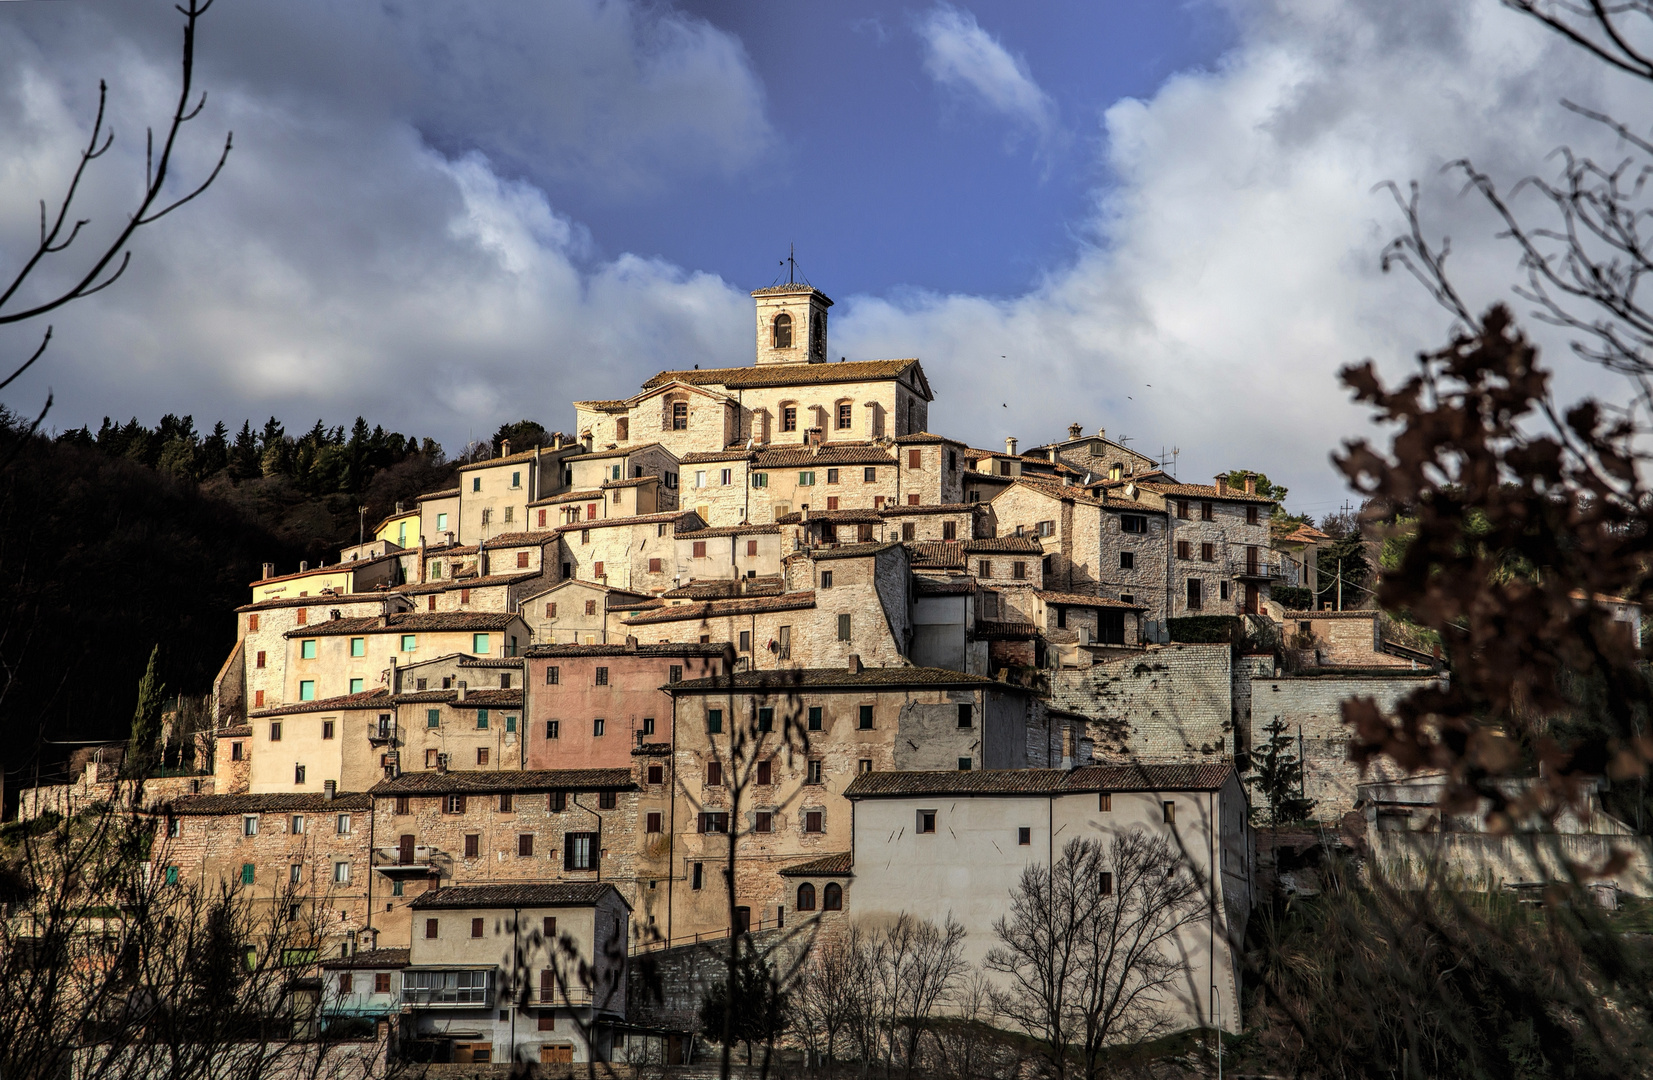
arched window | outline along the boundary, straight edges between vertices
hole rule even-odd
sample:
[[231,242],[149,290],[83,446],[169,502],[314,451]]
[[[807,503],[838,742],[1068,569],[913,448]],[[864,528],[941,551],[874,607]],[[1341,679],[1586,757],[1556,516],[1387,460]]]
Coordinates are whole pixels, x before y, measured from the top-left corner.
[[824,887],[823,896],[822,911],[835,911],[842,910],[842,888],[837,882],[831,882]]
[[775,316],[773,323],[773,348],[791,348],[793,344],[792,319],[790,314],[783,312]]
[[811,883],[805,882],[799,886],[797,893],[797,900],[796,909],[801,912],[806,911],[814,911],[816,904],[816,889]]

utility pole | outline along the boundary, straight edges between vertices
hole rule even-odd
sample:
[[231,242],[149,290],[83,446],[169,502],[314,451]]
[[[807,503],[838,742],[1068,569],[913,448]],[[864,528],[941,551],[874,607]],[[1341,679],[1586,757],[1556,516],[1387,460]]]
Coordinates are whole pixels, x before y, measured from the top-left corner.
[[359,529],[358,546],[361,546],[365,540],[365,517],[366,505],[358,506],[359,520]]

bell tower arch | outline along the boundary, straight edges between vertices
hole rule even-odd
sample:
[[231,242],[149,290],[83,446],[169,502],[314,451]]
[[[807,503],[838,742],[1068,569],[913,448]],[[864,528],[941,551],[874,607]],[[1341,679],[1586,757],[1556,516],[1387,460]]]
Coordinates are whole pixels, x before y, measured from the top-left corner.
[[756,326],[756,361],[758,365],[788,363],[824,363],[827,355],[827,310],[834,302],[819,290],[805,284],[783,284],[754,291]]

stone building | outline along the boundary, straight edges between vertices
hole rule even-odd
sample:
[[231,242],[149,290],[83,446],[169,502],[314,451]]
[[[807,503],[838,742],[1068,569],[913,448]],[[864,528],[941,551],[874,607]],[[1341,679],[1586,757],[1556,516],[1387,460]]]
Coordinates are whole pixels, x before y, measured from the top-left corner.
[[1219,475],[1214,485],[1193,485],[1150,479],[1124,484],[1127,494],[1135,487],[1139,501],[1159,506],[1169,515],[1172,545],[1168,617],[1210,614],[1263,614],[1271,582],[1281,575],[1277,560],[1270,562],[1271,542],[1268,523],[1275,501],[1256,494],[1254,477],[1247,480],[1245,491],[1230,486],[1225,475]]
[[1085,436],[1082,425],[1073,424],[1067,430],[1067,439],[1030,449],[1029,456],[1045,456],[1054,463],[1064,465],[1080,475],[1089,474],[1096,480],[1118,480],[1160,470],[1157,461],[1107,437],[1105,428],[1101,428],[1093,435]]
[[661,606],[660,601],[644,594],[609,586],[600,582],[577,579],[567,579],[550,588],[523,598],[518,612],[530,628],[533,642],[544,644],[560,643],[601,644],[623,639],[627,632],[618,620]]
[[[660,643],[729,643],[735,646],[737,663],[747,667],[775,666],[783,656],[791,658],[794,628],[819,621],[815,615],[818,594],[811,590],[772,595],[675,603],[637,612],[621,620],[626,632],[642,640]],[[809,639],[812,645],[820,635],[816,634]]]
[[694,512],[671,512],[576,523],[559,527],[556,532],[561,541],[562,579],[575,578],[634,592],[650,593],[664,590],[675,584],[677,551],[674,529],[680,527],[693,532],[704,524]]

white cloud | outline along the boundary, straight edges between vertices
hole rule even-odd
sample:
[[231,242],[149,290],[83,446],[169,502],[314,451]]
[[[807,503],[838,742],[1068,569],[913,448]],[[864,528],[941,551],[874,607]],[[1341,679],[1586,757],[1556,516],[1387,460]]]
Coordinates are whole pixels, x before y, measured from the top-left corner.
[[[1442,345],[1449,320],[1405,274],[1382,275],[1378,253],[1402,225],[1391,199],[1372,187],[1386,180],[1423,182],[1430,222],[1452,238],[1454,275],[1477,306],[1511,297],[1517,254],[1494,236],[1498,225],[1442,166],[1467,154],[1507,185],[1530,172],[1554,168],[1545,156],[1562,141],[1592,146],[1613,161],[1619,153],[1556,104],[1560,97],[1602,104],[1627,117],[1646,111],[1626,82],[1605,78],[1568,47],[1496,5],[1280,0],[1236,8],[1239,43],[1213,70],[1179,73],[1148,100],[1120,101],[1106,112],[1106,168],[1115,182],[1097,197],[1091,242],[1029,294],[1008,299],[919,293],[893,298],[850,298],[835,325],[838,351],[854,355],[920,355],[939,393],[931,423],[989,446],[1017,434],[1024,444],[1056,437],[1070,420],[1132,436],[1144,451],[1179,448],[1181,475],[1196,479],[1235,467],[1262,468],[1318,513],[1334,508],[1346,495],[1326,456],[1346,437],[1372,430],[1337,382],[1338,368],[1371,356],[1397,373],[1419,349]],[[1579,365],[1550,336],[1549,360],[1567,371],[1563,392],[1623,393],[1619,384]]]
[[923,66],[927,74],[943,87],[992,112],[1002,115],[1036,136],[1042,147],[1059,135],[1055,103],[1035,82],[1024,60],[1008,52],[1002,44],[981,28],[973,14],[941,3],[921,18],[916,26],[924,46]]

